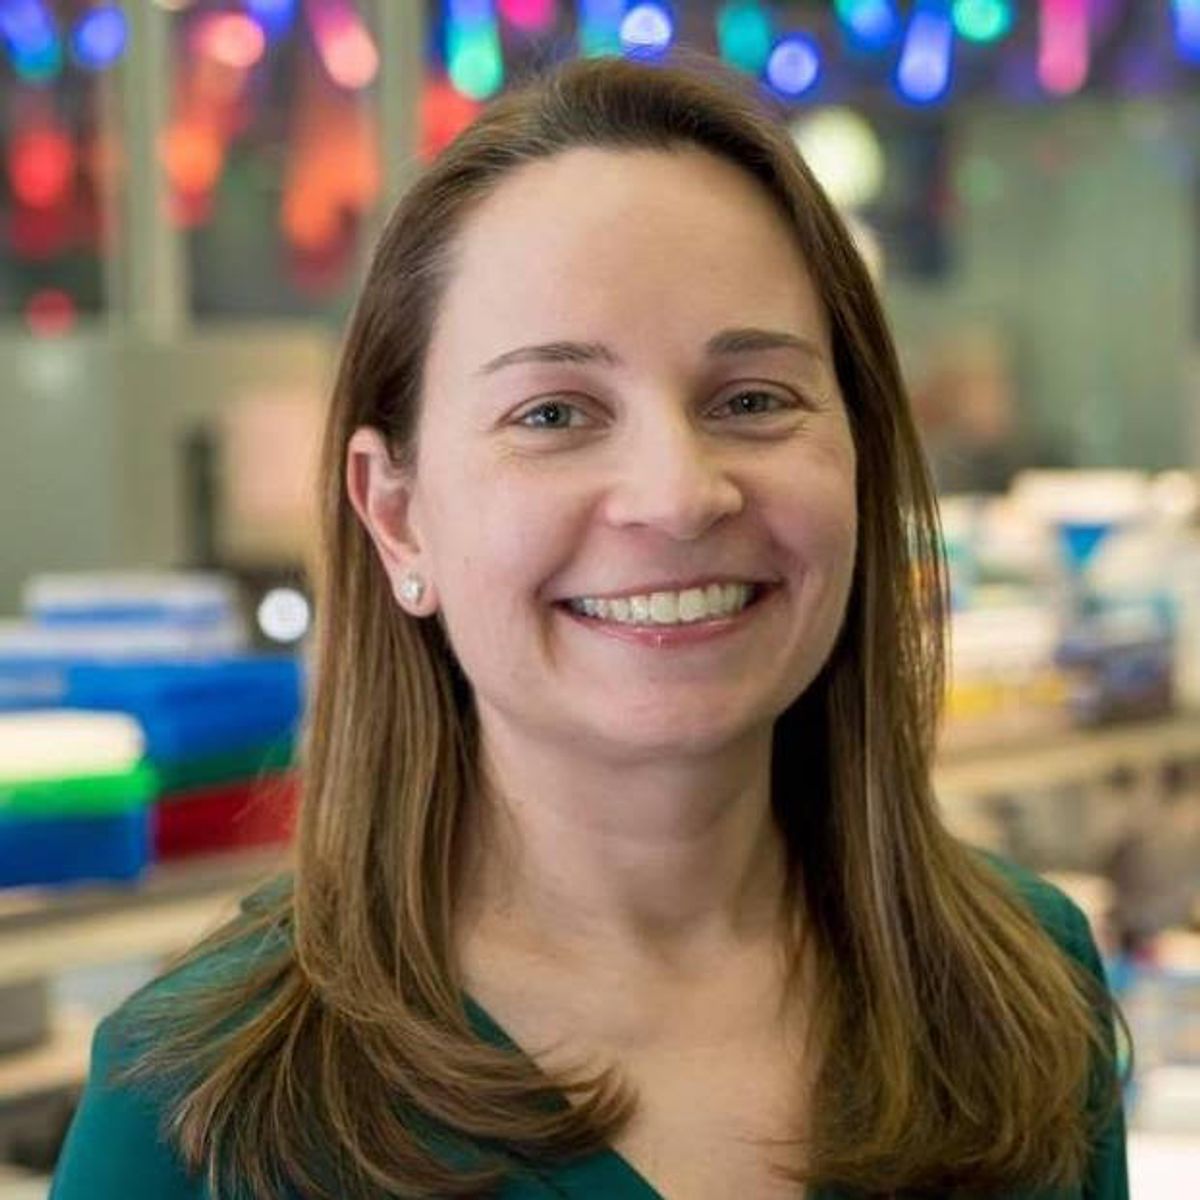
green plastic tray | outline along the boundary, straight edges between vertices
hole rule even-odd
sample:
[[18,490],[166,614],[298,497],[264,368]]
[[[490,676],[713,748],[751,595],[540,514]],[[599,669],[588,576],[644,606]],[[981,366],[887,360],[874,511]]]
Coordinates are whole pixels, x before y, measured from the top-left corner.
[[154,802],[160,787],[157,772],[146,762],[130,771],[109,774],[48,779],[17,783],[0,783],[0,820],[110,815],[130,812]]
[[272,743],[235,752],[173,762],[159,762],[155,764],[162,793],[172,793],[231,782],[245,778],[255,778],[262,774],[279,772],[292,764],[294,750],[292,738],[285,738]]

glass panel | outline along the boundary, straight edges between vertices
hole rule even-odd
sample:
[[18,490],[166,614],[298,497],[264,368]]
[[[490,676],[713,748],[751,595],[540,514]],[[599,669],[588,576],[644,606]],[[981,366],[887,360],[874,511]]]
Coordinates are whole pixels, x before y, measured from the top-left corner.
[[372,27],[373,5],[362,0],[246,0],[238,6],[204,0],[181,6],[174,5],[171,117],[162,139],[161,156],[170,184],[171,219],[185,231],[192,314],[198,319],[237,316],[316,316],[339,320],[350,303],[361,257],[360,243],[379,199],[381,174],[374,90],[380,57]]
[[22,318],[37,333],[66,333],[79,315],[98,314],[106,304],[103,258],[113,239],[115,143],[106,118],[114,110],[112,68],[125,52],[128,33],[124,14],[116,4],[81,5],[62,0],[6,0],[0,7],[0,30],[5,60],[0,79],[0,111],[3,121],[4,170],[0,174],[0,224],[4,246],[0,258],[0,316]]

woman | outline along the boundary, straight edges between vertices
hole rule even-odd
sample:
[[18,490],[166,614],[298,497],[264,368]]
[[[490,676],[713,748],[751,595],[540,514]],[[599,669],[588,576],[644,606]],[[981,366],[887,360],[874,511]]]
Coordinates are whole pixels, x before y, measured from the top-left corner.
[[943,606],[935,507],[881,308],[845,229],[778,125],[733,84],[679,69],[596,60],[573,65],[490,108],[407,194],[385,232],[348,336],[326,433],[318,654],[295,873],[249,900],[242,917],[101,1027],[91,1081],[60,1164],[56,1200],[142,1195],[761,1197],[880,1195],[1125,1196],[1123,1132],[1113,1060],[1112,1009],[1082,914],[1047,883],[958,845],[939,823],[928,780],[942,668]]

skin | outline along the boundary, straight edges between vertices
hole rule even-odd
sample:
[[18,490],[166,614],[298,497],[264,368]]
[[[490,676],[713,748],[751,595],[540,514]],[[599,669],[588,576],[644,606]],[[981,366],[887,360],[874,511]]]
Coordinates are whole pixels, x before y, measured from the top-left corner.
[[[762,187],[736,167],[705,152],[575,150],[518,169],[473,211],[461,229],[427,359],[414,471],[394,466],[376,431],[357,430],[348,449],[350,496],[396,588],[410,570],[428,584],[414,615],[442,618],[479,704],[486,794],[464,878],[464,970],[482,988],[502,955],[600,989],[620,978],[627,1001],[605,1003],[614,1039],[645,1037],[669,997],[776,943],[783,851],[769,814],[770,741],[774,720],[811,683],[830,653],[844,616],[856,544],[855,447],[832,365],[828,320],[791,231]],[[722,635],[690,645],[631,644],[577,620],[561,606],[566,598],[655,590],[655,585],[713,579],[764,581],[767,593]],[[542,361],[523,347],[577,342],[566,361]],[[748,329],[799,339],[799,347],[771,339],[730,339],[727,331]],[[733,1026],[760,1000],[728,1005]]]

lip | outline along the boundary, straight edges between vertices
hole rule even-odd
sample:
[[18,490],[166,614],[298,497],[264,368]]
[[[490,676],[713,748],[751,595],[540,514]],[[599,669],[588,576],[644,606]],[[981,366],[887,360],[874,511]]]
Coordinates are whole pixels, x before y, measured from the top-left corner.
[[732,616],[712,618],[687,624],[667,625],[632,625],[586,616],[577,612],[564,602],[554,605],[561,614],[591,632],[626,643],[654,649],[682,648],[714,641],[735,635],[760,613],[763,608],[771,602],[778,589],[770,585],[756,584],[757,594],[750,604]]

